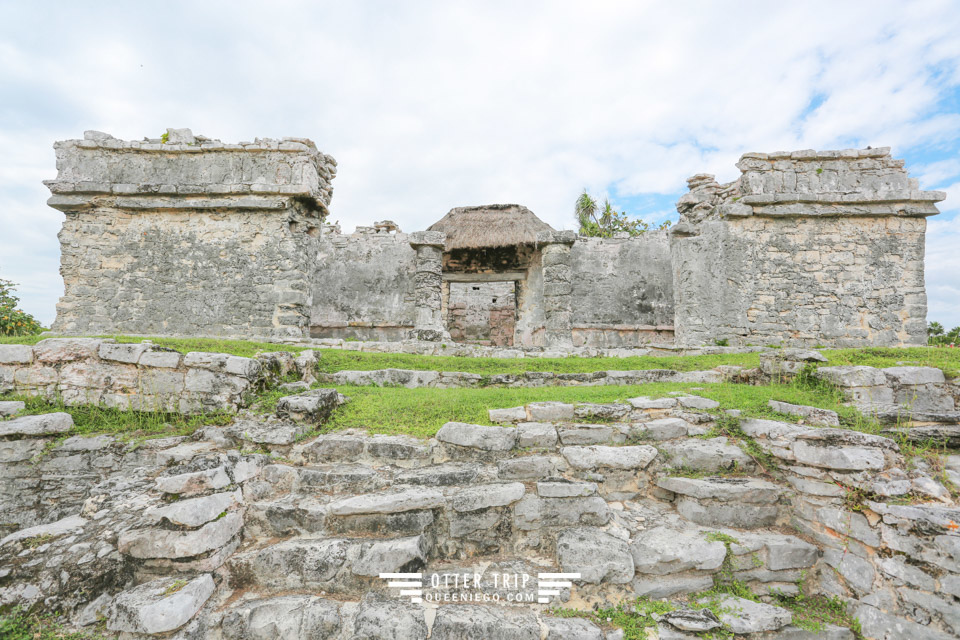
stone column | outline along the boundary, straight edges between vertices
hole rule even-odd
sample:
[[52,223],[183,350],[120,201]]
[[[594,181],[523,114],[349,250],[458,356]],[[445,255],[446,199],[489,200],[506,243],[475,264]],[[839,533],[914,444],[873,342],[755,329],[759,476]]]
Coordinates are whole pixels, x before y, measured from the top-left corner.
[[543,294],[545,322],[544,347],[572,347],[571,295],[572,291],[572,277],[570,259],[570,250],[577,237],[574,231],[538,232],[537,243],[541,247],[543,274]]
[[444,232],[430,231],[418,231],[410,234],[410,245],[416,250],[415,283],[415,325],[411,337],[416,340],[437,341],[450,338],[443,323],[442,308],[442,255],[446,236]]

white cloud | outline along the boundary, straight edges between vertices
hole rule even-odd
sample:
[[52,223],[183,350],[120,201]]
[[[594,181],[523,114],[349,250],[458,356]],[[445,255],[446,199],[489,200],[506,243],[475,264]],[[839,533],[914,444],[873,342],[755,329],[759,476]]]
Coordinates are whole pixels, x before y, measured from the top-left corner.
[[[910,172],[920,180],[921,188],[928,189],[937,189],[947,181],[952,178],[960,177],[960,157],[933,162],[915,168]],[[954,205],[956,197],[953,197],[943,204],[948,206]],[[950,187],[954,189],[960,188],[960,182]],[[941,205],[941,209],[945,208]]]
[[937,320],[949,328],[960,325],[960,252],[956,251],[960,244],[960,213],[950,218],[939,216],[928,219],[926,250],[926,283],[928,298],[928,321]]
[[738,175],[734,163],[742,151],[891,144],[898,152],[920,145],[957,145],[960,115],[936,112],[936,102],[960,83],[960,13],[947,1],[911,3],[909,12],[898,2],[719,3],[563,2],[231,2],[111,3],[7,4],[0,8],[0,80],[10,93],[0,104],[0,144],[18,151],[0,156],[0,226],[0,273],[30,285],[23,290],[26,307],[49,322],[61,284],[57,272],[56,212],[46,209],[38,179],[55,176],[51,142],[94,127],[127,138],[158,135],[166,126],[189,126],[196,132],[226,140],[288,135],[309,136],[340,162],[331,215],[347,228],[389,217],[408,230],[424,228],[456,205],[520,201],[556,227],[569,226],[571,203],[583,186],[598,194],[615,188],[622,197],[683,192],[687,176],[705,170],[724,182]]

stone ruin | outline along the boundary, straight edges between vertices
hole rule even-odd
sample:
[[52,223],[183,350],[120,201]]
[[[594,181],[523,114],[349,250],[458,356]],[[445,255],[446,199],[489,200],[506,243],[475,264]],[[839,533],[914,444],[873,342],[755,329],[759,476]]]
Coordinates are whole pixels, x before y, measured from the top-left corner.
[[[204,427],[192,435],[132,441],[108,435],[66,437],[74,426],[70,413],[22,415],[23,403],[0,401],[0,612],[14,606],[61,612],[65,622],[126,640],[624,640],[624,633],[601,620],[563,617],[555,606],[587,611],[647,598],[676,604],[647,631],[649,640],[694,640],[700,630],[748,640],[856,640],[852,630],[829,622],[817,630],[805,629],[777,595],[840,597],[869,640],[944,640],[960,637],[960,510],[929,464],[905,458],[894,426],[878,435],[844,429],[832,411],[777,402],[776,411],[805,416],[804,424],[743,418],[738,438],[722,430],[718,402],[685,392],[659,398],[641,396],[610,403],[540,402],[489,410],[489,425],[448,422],[430,439],[346,431],[309,436],[344,399],[334,389],[312,389],[281,398],[273,414],[241,410],[229,425]],[[238,394],[293,377],[312,381],[317,353],[266,353],[250,358],[196,352],[181,356],[148,344],[118,344],[109,339],[57,338],[30,345],[0,345],[0,393],[5,380],[58,379],[31,392],[79,400],[92,394],[121,395],[126,380],[162,374],[188,383],[169,403],[237,410]],[[937,368],[821,366],[815,374],[838,385],[859,407],[913,408],[921,421],[950,410],[960,423],[960,378],[949,382]],[[789,376],[824,356],[813,350],[772,349],[763,353],[760,375]],[[734,579],[756,597],[718,596],[719,616],[689,601],[693,594]],[[942,475],[960,486],[960,455],[944,456]],[[960,427],[938,427],[960,446]]]
[[67,214],[60,236],[65,290],[53,329],[60,334],[131,334],[340,339],[368,341],[449,341],[528,349],[615,348],[662,344],[684,346],[707,344],[837,346],[916,345],[925,343],[926,302],[923,271],[925,222],[945,193],[923,192],[887,149],[746,153],[737,164],[743,175],[725,186],[704,173],[689,179],[690,191],[677,202],[681,220],[671,231],[650,231],[638,237],[592,238],[555,230],[519,204],[456,208],[427,230],[405,234],[390,220],[345,235],[327,221],[337,163],[305,138],[289,138],[229,144],[171,129],[163,140],[125,141],[97,132],[56,144],[58,178],[48,184],[51,206]]
[[[649,620],[649,640],[689,640],[702,631],[751,640],[856,640],[855,630],[830,623],[811,631],[787,599],[837,597],[869,640],[943,640],[960,637],[960,509],[949,487],[960,486],[960,426],[960,380],[931,367],[826,366],[824,354],[805,348],[738,347],[760,352],[758,369],[724,365],[705,371],[644,370],[480,375],[455,371],[319,371],[322,349],[363,339],[362,350],[526,357],[652,352],[715,343],[869,345],[920,344],[924,337],[924,221],[944,194],[920,192],[887,150],[747,154],[740,160],[741,178],[723,186],[706,174],[691,178],[676,227],[631,238],[585,238],[553,229],[519,204],[455,208],[427,230],[405,234],[389,219],[346,235],[326,222],[336,164],[304,138],[229,145],[172,129],[164,139],[128,143],[97,132],[57,145],[59,175],[49,204],[67,213],[61,239],[66,290],[54,329],[63,333],[135,333],[315,339],[317,350],[263,353],[251,358],[86,337],[55,337],[30,345],[0,345],[0,392],[62,401],[64,406],[232,415],[190,435],[132,441],[109,434],[83,437],[66,411],[32,415],[22,399],[0,400],[0,607],[60,613],[65,623],[123,640],[624,640],[624,631],[599,618],[565,617],[556,606],[586,612],[647,598],[674,609]],[[847,429],[836,412],[770,399],[769,408],[800,423],[748,418],[690,391],[604,403],[540,402],[489,410],[487,425],[446,422],[431,439],[326,429],[325,422],[346,399],[334,387],[369,385],[413,388],[564,387],[662,382],[772,384],[802,373],[827,382],[863,413],[877,417],[878,434]],[[711,611],[694,594],[735,581],[743,598],[724,592]],[[933,441],[944,447],[936,463],[906,449]],[[254,405],[266,390],[285,393],[273,404]],[[714,345],[685,353],[716,353]]]

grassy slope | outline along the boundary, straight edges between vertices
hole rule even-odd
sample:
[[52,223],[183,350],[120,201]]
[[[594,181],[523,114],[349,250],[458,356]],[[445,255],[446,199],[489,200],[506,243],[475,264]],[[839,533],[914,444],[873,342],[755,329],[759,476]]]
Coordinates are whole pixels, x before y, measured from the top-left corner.
[[[878,426],[864,419],[856,410],[843,406],[839,392],[826,386],[778,385],[760,387],[732,384],[655,383],[641,386],[452,389],[414,389],[359,387],[343,387],[339,389],[354,400],[337,412],[327,429],[362,428],[381,433],[405,433],[430,438],[447,420],[487,424],[487,410],[521,405],[532,401],[611,402],[641,395],[658,396],[677,391],[696,393],[719,401],[724,409],[740,409],[747,416],[788,418],[776,415],[765,406],[769,398],[831,409],[840,413],[846,427],[873,432]],[[614,369],[668,368],[678,370],[708,369],[723,364],[757,366],[759,354],[613,358],[537,358],[503,359],[369,353],[325,349],[321,352],[321,371],[330,372],[347,369],[367,370],[392,367],[425,370],[465,371],[484,374],[538,371],[569,373]],[[226,415],[190,416],[128,412],[90,407],[67,408],[24,397],[31,413],[63,409],[73,415],[78,427],[70,434],[119,433],[148,436],[186,434],[205,424],[221,424],[228,420]],[[955,376],[960,372],[960,349],[934,348],[875,348],[867,349],[824,350],[830,365],[852,364],[882,367],[902,364],[936,366]],[[167,338],[153,338],[154,343],[182,351],[215,351],[253,357],[259,352],[281,350],[299,352],[306,347],[234,340]],[[38,336],[23,338],[0,338],[0,343],[36,343]],[[261,405],[268,410],[282,393],[268,392]],[[115,336],[121,342],[138,342],[141,338]]]
[[660,397],[673,392],[688,392],[717,400],[723,409],[739,409],[747,416],[773,418],[796,422],[796,417],[777,414],[766,406],[769,399],[830,409],[838,412],[847,426],[870,431],[877,430],[876,426],[868,422],[854,409],[842,405],[839,395],[827,388],[813,388],[796,385],[751,386],[734,384],[653,383],[643,385],[629,386],[449,389],[419,389],[364,387],[337,387],[352,400],[336,412],[324,430],[351,428],[364,429],[374,433],[407,434],[425,438],[433,436],[445,422],[454,421],[491,425],[487,413],[488,409],[513,407],[537,401],[594,402],[598,403],[622,401],[638,396]]

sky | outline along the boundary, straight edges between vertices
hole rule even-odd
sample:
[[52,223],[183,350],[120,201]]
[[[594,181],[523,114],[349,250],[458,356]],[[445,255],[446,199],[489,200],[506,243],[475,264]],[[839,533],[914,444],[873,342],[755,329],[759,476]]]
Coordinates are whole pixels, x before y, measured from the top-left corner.
[[406,231],[423,230],[454,206],[520,202],[556,228],[573,228],[573,202],[583,189],[652,224],[677,218],[674,205],[694,172],[714,173],[721,182],[737,178],[736,162],[742,152],[891,146],[923,188],[947,191],[940,215],[928,219],[926,276],[930,319],[951,327],[960,323],[960,1],[939,0],[904,3],[879,0],[788,3],[750,2],[382,1],[321,2],[265,1],[28,2],[0,0],[0,215],[0,278],[17,281],[23,309],[49,325],[62,290],[57,234],[64,215],[44,205],[49,193],[40,181],[57,177],[52,143],[94,129],[125,139],[157,138],[169,127],[189,127],[197,134],[232,142],[262,137],[307,136],[339,163],[329,221],[339,221],[344,231],[388,218]]

